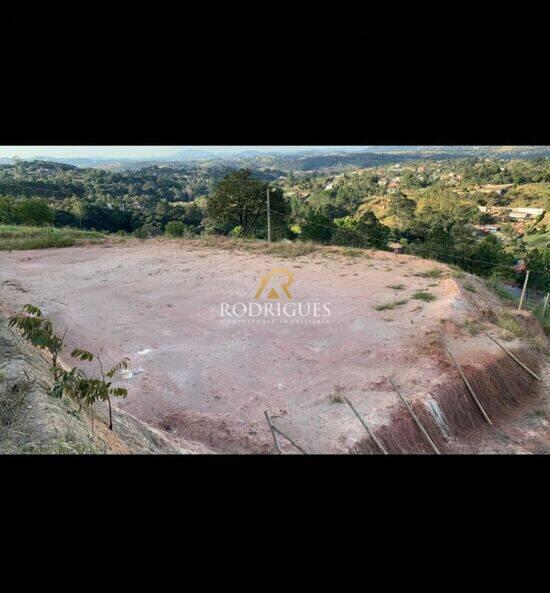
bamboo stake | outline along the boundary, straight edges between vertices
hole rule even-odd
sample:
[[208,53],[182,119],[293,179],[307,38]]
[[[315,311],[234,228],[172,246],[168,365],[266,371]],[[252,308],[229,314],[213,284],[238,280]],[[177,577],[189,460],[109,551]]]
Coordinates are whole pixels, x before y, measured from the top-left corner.
[[529,279],[529,277],[530,271],[527,271],[521,296],[520,301],[518,306],[518,310],[521,311],[522,309],[523,304]]
[[299,450],[302,454],[307,455],[308,453],[299,445],[287,435],[280,430],[279,428],[274,425],[273,424],[273,429],[283,437],[289,441],[293,446]]
[[451,352],[447,347],[447,351],[452,359],[458,370],[468,390],[474,401],[480,410],[483,416],[489,425],[493,424],[491,420],[485,411],[476,394],[466,377],[460,366]]
[[487,332],[484,333],[501,348],[507,354],[519,365],[533,377],[538,381],[542,381],[541,377],[540,377],[530,369],[523,363],[513,354],[498,341]]
[[280,447],[277,436],[275,432],[274,427],[270,418],[267,411],[264,412],[264,413],[268,423],[273,439],[275,447],[277,453],[280,454],[282,453]]
[[412,408],[408,402],[402,394],[397,386],[393,380],[394,379],[390,379],[390,382],[409,412],[418,427],[436,454],[440,455],[440,452],[435,444],[427,432],[414,412]]
[[388,452],[377,438],[367,423],[358,412],[350,401],[347,397],[343,397],[345,401],[354,413],[361,423],[366,430],[370,437],[383,454],[387,455]]

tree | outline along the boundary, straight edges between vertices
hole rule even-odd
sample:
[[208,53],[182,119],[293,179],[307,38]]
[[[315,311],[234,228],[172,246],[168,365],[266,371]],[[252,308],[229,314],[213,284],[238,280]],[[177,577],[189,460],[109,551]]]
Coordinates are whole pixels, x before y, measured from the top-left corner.
[[65,336],[59,337],[54,332],[52,323],[49,319],[44,318],[40,309],[30,304],[25,304],[21,312],[13,316],[8,319],[8,326],[18,328],[24,339],[39,349],[46,350],[52,358],[52,366],[54,378],[57,379],[59,372],[58,361],[58,357],[62,350]]
[[329,243],[331,239],[334,226],[330,218],[318,212],[310,210],[306,215],[304,219],[300,224],[300,239],[306,241],[310,241],[322,243]]
[[398,220],[401,230],[414,218],[417,205],[415,201],[398,192],[391,197],[388,210],[388,214],[395,217]]
[[529,251],[526,260],[527,268],[531,271],[529,283],[531,288],[545,292],[550,292],[550,248],[546,247],[544,248],[536,248]]
[[390,232],[389,228],[381,224],[374,213],[370,209],[353,217],[349,216],[333,220],[336,228],[333,234],[333,242],[338,245],[344,245],[358,247],[369,247],[377,249],[387,249]]
[[97,358],[100,369],[101,379],[95,378],[80,378],[79,385],[80,396],[86,405],[90,406],[93,414],[93,406],[96,401],[107,401],[109,414],[109,430],[113,430],[111,396],[117,397],[126,398],[128,394],[127,389],[123,388],[112,387],[112,381],[106,380],[113,378],[117,372],[128,367],[129,358],[124,358],[113,366],[109,371],[104,372],[103,362],[100,355],[81,349],[76,349],[72,351],[71,356],[82,361],[92,361]]
[[[228,174],[220,181],[207,201],[207,214],[211,220],[226,227],[226,232],[237,226],[242,228],[243,236],[248,236],[252,231],[261,229],[265,233],[267,214],[266,202],[267,198],[267,183],[251,179],[251,170],[243,169]],[[288,215],[289,209],[279,188],[271,188],[271,197],[272,221],[275,225],[280,225],[283,218]]]
[[127,397],[128,393],[125,388],[113,387],[111,379],[122,369],[127,369],[129,358],[124,358],[105,373],[101,356],[82,349],[73,349],[71,356],[82,361],[89,361],[98,360],[101,378],[87,377],[77,366],[68,371],[58,365],[58,358],[63,349],[65,333],[61,338],[54,333],[52,321],[44,317],[40,309],[32,305],[28,304],[23,307],[22,311],[8,319],[8,327],[15,327],[20,330],[22,337],[34,346],[49,352],[52,358],[52,365],[51,369],[54,381],[48,393],[53,397],[60,398],[65,395],[78,402],[80,410],[83,404],[92,408],[92,428],[93,426],[93,406],[96,401],[104,401],[108,402],[109,418],[109,429],[113,430],[111,397]]

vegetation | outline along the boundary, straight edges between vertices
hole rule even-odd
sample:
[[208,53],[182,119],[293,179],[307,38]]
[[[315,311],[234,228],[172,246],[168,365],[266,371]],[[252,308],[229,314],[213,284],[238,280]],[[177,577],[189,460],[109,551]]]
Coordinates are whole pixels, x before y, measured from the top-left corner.
[[435,300],[436,300],[436,296],[430,293],[423,291],[416,291],[412,296],[413,299],[428,302]]
[[49,393],[53,397],[59,398],[66,396],[77,402],[80,410],[83,405],[90,408],[92,412],[92,427],[94,404],[98,401],[106,401],[109,409],[109,429],[113,431],[111,397],[127,398],[127,389],[112,386],[112,379],[122,369],[126,369],[129,360],[125,358],[111,367],[108,371],[104,371],[103,361],[100,356],[82,349],[73,349],[71,356],[81,361],[99,361],[100,378],[87,377],[85,373],[77,367],[67,370],[58,364],[59,357],[63,349],[66,331],[61,337],[55,334],[51,320],[44,317],[40,309],[32,305],[28,304],[23,307],[22,311],[8,319],[8,326],[19,330],[23,338],[34,346],[47,352],[52,357],[51,370],[53,378],[53,383]]
[[406,299],[402,300],[399,300],[389,303],[377,306],[375,308],[377,311],[392,310],[403,305],[407,303],[409,301]]
[[72,228],[35,227],[8,225],[0,225],[0,250],[19,250],[42,249],[54,247],[68,247],[83,243],[97,243],[102,241],[106,237],[103,233],[88,231],[84,231]]
[[[0,223],[7,226],[0,227],[0,249],[24,249],[71,245],[83,240],[101,240],[101,234],[79,235],[76,230],[128,233],[144,239],[164,234],[171,237],[187,237],[221,235],[240,239],[267,238],[266,194],[269,183],[273,240],[301,240],[300,251],[311,243],[357,248],[387,249],[392,241],[401,243],[403,252],[455,265],[476,275],[521,283],[524,275],[512,268],[518,260],[524,260],[531,273],[530,288],[544,292],[550,290],[550,218],[548,214],[517,221],[507,220],[503,208],[526,206],[550,210],[550,160],[538,150],[523,146],[521,159],[517,150],[494,148],[454,147],[452,151],[439,149],[430,155],[415,149],[392,150],[387,154],[362,153],[323,155],[310,154],[241,157],[240,163],[250,167],[238,169],[229,162],[150,165],[116,171],[80,168],[70,165],[37,161],[0,166]],[[493,224],[497,230],[488,234],[482,225]],[[291,248],[284,245],[280,251],[291,253]]]

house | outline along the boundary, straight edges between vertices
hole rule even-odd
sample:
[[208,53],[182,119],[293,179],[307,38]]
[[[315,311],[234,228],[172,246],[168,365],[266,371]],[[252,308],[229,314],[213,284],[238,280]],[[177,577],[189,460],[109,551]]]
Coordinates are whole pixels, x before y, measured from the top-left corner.
[[487,234],[495,234],[499,232],[500,232],[500,226],[498,225],[494,225],[488,224],[490,225],[474,225],[477,230],[486,235]]
[[535,218],[543,214],[546,211],[542,208],[512,208],[510,214],[510,218],[522,218],[524,219]]

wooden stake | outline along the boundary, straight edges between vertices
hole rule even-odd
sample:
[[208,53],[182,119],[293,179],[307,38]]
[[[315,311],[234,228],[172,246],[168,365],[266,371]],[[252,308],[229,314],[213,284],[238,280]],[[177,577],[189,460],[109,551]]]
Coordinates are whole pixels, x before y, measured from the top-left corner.
[[543,381],[540,377],[530,369],[498,341],[488,333],[486,331],[485,334],[509,355],[513,360],[533,377],[539,381]]
[[267,186],[267,238],[268,242],[271,242],[271,224],[270,205],[270,189],[268,184]]
[[489,425],[493,425],[491,420],[485,411],[476,394],[466,377],[460,366],[451,352],[447,347],[447,351],[450,356],[458,370],[467,388],[474,401],[480,410],[483,416]]
[[522,309],[524,298],[525,298],[526,290],[529,278],[530,271],[527,271],[521,296],[520,301],[518,306],[518,310],[521,311]]
[[549,301],[550,293],[547,293],[544,301],[543,310],[543,319],[545,316]]
[[366,430],[370,437],[374,442],[381,452],[387,456],[388,452],[377,438],[367,423],[358,412],[350,401],[347,397],[343,397],[345,401],[354,413],[361,423]]
[[307,455],[307,452],[299,445],[287,435],[280,430],[279,428],[274,425],[272,425],[274,430],[290,442],[293,446],[299,450],[302,454]]
[[275,447],[277,453],[280,454],[282,453],[280,447],[276,433],[274,427],[270,418],[267,411],[264,412],[264,413],[268,423],[273,439]]
[[390,382],[409,412],[418,427],[436,454],[440,455],[440,452],[435,444],[427,432],[414,412],[412,408],[408,402],[402,394],[397,386],[393,380],[394,379],[390,379]]

